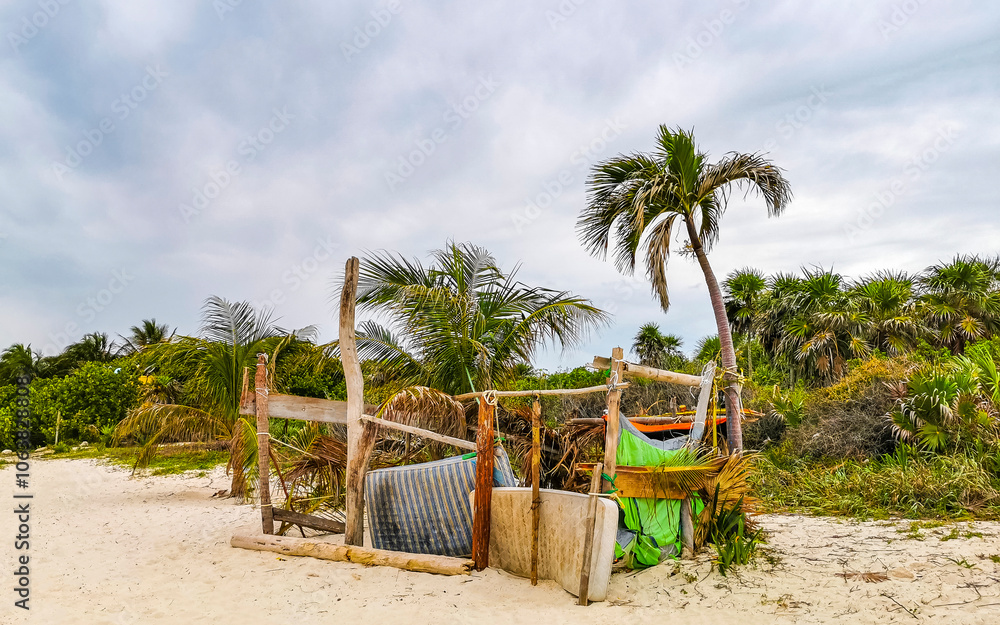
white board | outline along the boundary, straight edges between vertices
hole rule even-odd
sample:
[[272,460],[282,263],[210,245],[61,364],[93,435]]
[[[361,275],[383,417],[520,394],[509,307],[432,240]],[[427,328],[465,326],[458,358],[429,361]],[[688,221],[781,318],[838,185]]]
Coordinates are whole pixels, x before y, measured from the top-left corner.
[[[540,489],[539,550],[538,577],[555,581],[573,595],[578,595],[584,550],[585,526],[589,504],[587,495],[558,490]],[[532,492],[530,488],[494,488],[492,498],[489,565],[521,577],[531,577],[531,506]],[[589,601],[602,601],[606,599],[613,560],[618,520],[618,505],[601,497],[597,509],[589,588]],[[475,500],[472,492],[469,503]]]

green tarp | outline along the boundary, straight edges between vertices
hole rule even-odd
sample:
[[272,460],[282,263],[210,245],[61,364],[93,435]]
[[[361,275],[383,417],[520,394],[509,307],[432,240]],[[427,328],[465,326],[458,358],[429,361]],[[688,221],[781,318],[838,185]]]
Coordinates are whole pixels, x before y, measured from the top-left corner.
[[[635,540],[616,549],[616,557],[626,556],[632,569],[655,565],[665,556],[675,556],[681,554],[680,518],[681,500],[635,498],[621,498],[625,526],[636,534]],[[659,441],[652,441],[633,428],[623,420],[616,458],[617,465],[654,467],[666,464],[676,464],[679,455],[688,456],[691,452],[686,449],[661,449],[655,445]],[[694,500],[695,514],[699,511],[700,502]]]

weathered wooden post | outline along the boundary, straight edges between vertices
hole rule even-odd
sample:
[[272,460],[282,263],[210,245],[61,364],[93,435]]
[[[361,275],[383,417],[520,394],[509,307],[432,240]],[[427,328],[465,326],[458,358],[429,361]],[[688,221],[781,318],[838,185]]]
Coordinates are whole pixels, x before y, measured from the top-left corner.
[[532,516],[531,553],[531,585],[537,585],[538,571],[538,534],[540,518],[540,442],[540,420],[541,408],[538,396],[536,396],[532,404],[532,445],[531,468],[532,500],[531,510]]
[[474,500],[473,541],[473,557],[475,570],[482,570],[488,566],[491,522],[491,503],[493,483],[494,455],[494,434],[493,419],[496,396],[488,391],[479,398],[477,440],[476,484]]
[[348,395],[347,406],[348,452],[346,471],[346,503],[345,545],[364,546],[364,478],[372,446],[362,439],[365,426],[361,420],[364,407],[364,383],[356,346],[355,323],[355,312],[359,273],[359,259],[352,256],[346,263],[344,282],[340,301],[339,344]]
[[[608,413],[607,417],[604,466],[604,471],[614,479],[617,466],[616,457],[620,432],[620,408],[621,390],[616,386],[624,381],[622,376],[623,368],[623,348],[617,347],[612,351],[611,370],[608,384],[613,388],[608,392],[607,403]],[[605,491],[611,488],[611,483],[605,480],[604,485]]]
[[597,508],[603,469],[602,463],[597,463],[592,476],[588,506],[588,512],[585,522],[585,539],[578,596],[578,604],[584,606],[588,605],[590,580],[593,552],[593,544],[595,529]]
[[274,534],[273,510],[270,495],[269,464],[269,438],[268,395],[269,391],[267,381],[267,355],[261,352],[258,356],[255,378],[255,404],[258,450],[260,507],[262,520],[262,530],[264,534]]

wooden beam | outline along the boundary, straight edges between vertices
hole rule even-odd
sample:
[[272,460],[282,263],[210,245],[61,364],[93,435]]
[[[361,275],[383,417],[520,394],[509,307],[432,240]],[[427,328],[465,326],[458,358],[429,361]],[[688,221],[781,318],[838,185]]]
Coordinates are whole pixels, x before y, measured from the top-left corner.
[[270,497],[269,437],[267,363],[267,355],[261,352],[258,356],[255,378],[255,405],[258,449],[258,461],[259,479],[258,483],[261,515],[262,519],[262,531],[266,534],[274,534],[274,529],[272,505]]
[[585,520],[585,535],[581,574],[578,596],[578,604],[584,606],[588,605],[589,597],[589,588],[593,551],[593,542],[596,520],[596,514],[601,481],[602,464],[598,463],[592,476],[587,516]]
[[343,534],[345,531],[345,524],[339,521],[300,513],[294,511],[277,508],[273,508],[273,519],[278,522],[284,522],[332,533]]
[[[689,386],[699,386],[701,382],[701,378],[697,376],[649,367],[632,363],[623,363],[623,370],[625,378],[635,377]],[[601,370],[610,368],[611,359],[600,357],[595,357],[591,365]]]
[[[481,397],[485,392],[495,393],[495,397],[515,397],[546,396],[558,396],[560,395],[569,396],[593,393],[598,392],[607,392],[608,389],[606,385],[593,386],[575,389],[551,389],[508,391],[483,391],[466,393],[452,397],[457,401],[461,401],[473,399]],[[627,388],[630,385],[626,382],[619,385],[623,388]]]
[[[607,399],[607,420],[605,444],[604,468],[609,476],[614,477],[617,464],[616,459],[620,430],[619,412],[620,408],[621,390],[617,389],[608,392]],[[623,348],[615,347],[612,353],[612,362],[609,380],[620,383],[623,379],[622,374],[623,360]],[[611,483],[606,481],[603,490],[608,490],[612,487]]]
[[494,454],[494,432],[493,423],[494,407],[483,398],[479,401],[477,440],[476,484],[474,499],[473,522],[473,558],[476,570],[482,570],[488,566],[491,523],[491,506],[493,482]]
[[531,545],[531,585],[537,585],[538,571],[538,548],[540,516],[540,455],[541,451],[540,436],[540,425],[541,405],[537,398],[533,401],[531,410],[532,420],[532,440],[531,473],[532,500],[531,509],[532,516]]
[[359,259],[352,256],[346,263],[344,282],[340,300],[339,343],[348,396],[346,415],[348,434],[348,454],[346,470],[346,494],[345,499],[346,511],[345,544],[363,546],[364,496],[364,478],[369,458],[371,447],[362,440],[364,428],[361,418],[364,406],[364,382],[356,347],[355,322],[356,299],[359,275]]
[[256,536],[234,535],[230,543],[232,547],[277,553],[290,556],[305,556],[334,561],[353,563],[372,566],[389,566],[410,571],[448,575],[459,575],[468,574],[472,566],[472,560],[433,555],[404,553],[346,545],[338,545],[299,538],[279,536]]
[[[269,399],[269,417],[327,423],[348,424],[348,402],[280,394],[270,394]],[[241,405],[240,414],[255,415],[255,404],[251,394]],[[377,411],[378,406],[366,403],[363,410],[370,413]]]
[[477,447],[476,443],[438,433],[428,430],[394,422],[366,414],[361,416],[362,421],[378,425],[379,426],[397,430],[445,443],[459,448],[476,451]]

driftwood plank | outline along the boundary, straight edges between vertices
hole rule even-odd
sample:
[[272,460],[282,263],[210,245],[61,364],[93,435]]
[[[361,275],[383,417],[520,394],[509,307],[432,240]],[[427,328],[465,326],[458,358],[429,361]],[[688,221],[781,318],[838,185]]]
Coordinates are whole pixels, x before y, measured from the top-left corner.
[[332,544],[291,537],[233,535],[230,546],[244,549],[273,552],[293,556],[305,556],[328,560],[354,563],[372,566],[388,566],[411,571],[449,575],[459,575],[468,574],[472,566],[472,561],[444,556],[397,552],[354,546]]
[[277,508],[273,508],[273,517],[274,521],[291,523],[297,525],[328,532],[342,534],[345,530],[345,526],[343,522],[300,513],[293,511]]
[[[657,381],[673,383],[688,386],[699,386],[701,383],[701,377],[654,368],[631,363],[623,363],[623,373],[626,378],[633,377],[643,378]],[[610,367],[611,360],[603,357],[595,357],[592,364],[595,367],[599,369],[606,369]]]

